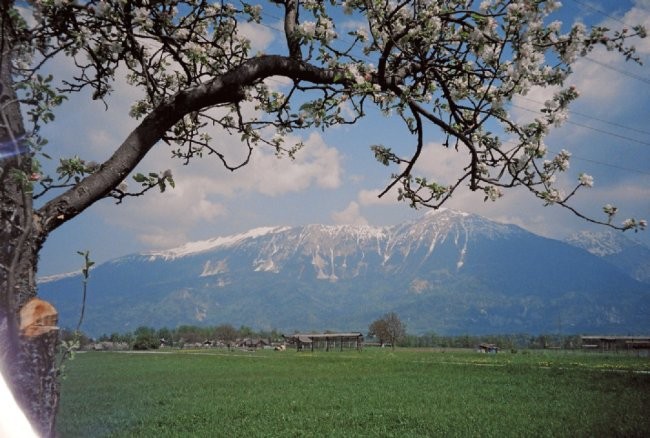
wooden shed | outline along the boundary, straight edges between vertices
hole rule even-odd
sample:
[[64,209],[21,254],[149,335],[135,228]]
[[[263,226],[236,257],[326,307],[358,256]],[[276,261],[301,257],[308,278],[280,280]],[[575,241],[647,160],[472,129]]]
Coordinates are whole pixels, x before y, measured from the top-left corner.
[[333,350],[337,348],[341,351],[345,348],[354,348],[360,351],[363,346],[363,334],[359,332],[353,332],[349,333],[298,333],[288,336],[282,335],[288,344],[296,345],[296,350],[301,351],[309,348],[312,352],[315,349],[322,349],[326,351]]
[[650,351],[650,336],[581,336],[582,345],[582,349],[604,352],[635,351],[635,352]]
[[482,343],[478,345],[477,350],[478,352],[485,353],[494,353],[494,354],[498,353],[499,349],[499,348],[496,344],[486,343]]

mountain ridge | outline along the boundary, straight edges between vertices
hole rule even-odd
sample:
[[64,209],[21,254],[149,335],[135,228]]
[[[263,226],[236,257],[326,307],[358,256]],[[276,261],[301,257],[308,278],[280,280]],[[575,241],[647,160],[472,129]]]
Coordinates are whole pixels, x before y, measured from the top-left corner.
[[[559,318],[567,331],[612,332],[649,330],[650,288],[603,259],[569,244],[535,235],[515,225],[497,223],[476,215],[450,210],[425,213],[421,218],[388,227],[313,224],[300,227],[264,227],[235,235],[193,242],[165,251],[131,254],[100,265],[91,272],[85,329],[91,333],[133,330],[139,325],[164,326],[229,323],[284,330],[365,330],[371,321],[387,311],[397,311],[412,332],[465,333],[554,332]],[[41,294],[60,310],[63,326],[74,320],[79,310],[79,278],[67,276],[40,284]]]

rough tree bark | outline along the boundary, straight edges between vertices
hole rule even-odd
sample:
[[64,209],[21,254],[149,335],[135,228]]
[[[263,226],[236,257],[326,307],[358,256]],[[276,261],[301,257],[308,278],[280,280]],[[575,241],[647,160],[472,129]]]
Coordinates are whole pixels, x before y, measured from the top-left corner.
[[34,229],[34,216],[31,194],[25,187],[25,181],[16,175],[31,175],[31,160],[24,142],[25,131],[16,94],[12,86],[10,30],[3,16],[2,25],[2,43],[0,61],[0,243],[0,360],[3,373],[16,398],[35,428],[41,436],[52,436],[54,432],[54,423],[59,391],[56,377],[57,373],[55,355],[58,336],[55,321],[52,327],[44,332],[26,334],[20,330],[20,311],[36,294],[35,270],[39,251],[42,245],[40,234]]

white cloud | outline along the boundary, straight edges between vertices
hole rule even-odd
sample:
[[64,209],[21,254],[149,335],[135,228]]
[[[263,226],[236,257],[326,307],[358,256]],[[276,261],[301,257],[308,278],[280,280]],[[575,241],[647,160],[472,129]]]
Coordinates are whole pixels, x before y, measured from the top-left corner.
[[[225,172],[217,158],[207,157],[193,162],[188,166],[178,168],[179,180],[188,176],[201,179],[201,183],[212,193],[227,196],[233,196],[239,193],[258,193],[270,196],[279,196],[283,194],[302,191],[312,186],[328,189],[338,188],[341,183],[341,157],[337,149],[327,145],[318,133],[313,133],[304,141],[305,147],[297,152],[293,161],[287,157],[277,157],[271,148],[259,147],[254,149],[249,164],[233,173]],[[285,144],[289,145],[299,140],[296,136],[285,139]]]
[[210,199],[210,194],[200,179],[187,178],[178,182],[175,189],[169,189],[164,193],[159,193],[152,191],[142,197],[134,199],[126,199],[123,204],[117,206],[104,203],[99,206],[107,223],[123,227],[135,233],[140,241],[150,247],[163,248],[180,244],[187,241],[188,231],[194,227],[206,224],[226,214],[225,206]]
[[469,153],[461,144],[458,151],[453,148],[448,148],[439,143],[432,143],[424,144],[422,152],[415,166],[414,170],[417,175],[426,177],[429,181],[439,183],[445,185],[454,184],[463,173],[465,168],[471,160]]
[[318,133],[311,133],[305,141],[305,147],[297,153],[295,160],[279,159],[274,155],[259,149],[253,159],[256,161],[247,172],[252,179],[255,189],[261,193],[273,196],[285,193],[304,190],[313,184],[322,188],[333,189],[339,187],[341,183],[340,155],[337,149],[328,146]]
[[333,212],[331,216],[335,224],[362,225],[367,225],[368,221],[361,213],[359,203],[352,201],[344,210],[337,212]]
[[[137,238],[148,247],[164,248],[184,243],[194,228],[208,226],[216,221],[236,221],[236,217],[230,219],[227,204],[239,196],[276,196],[303,191],[315,187],[326,189],[335,189],[341,185],[341,159],[338,151],[325,143],[319,134],[313,132],[305,141],[305,148],[297,152],[295,159],[279,158],[267,148],[258,148],[254,150],[249,164],[233,173],[225,170],[218,159],[209,156],[193,161],[186,167],[177,160],[171,160],[166,146],[160,143],[139,167],[141,172],[162,171],[167,168],[172,168],[176,186],[161,194],[151,191],[141,198],[127,199],[123,206],[103,205],[102,213],[108,223],[124,227],[137,234]],[[128,183],[132,191],[137,190],[137,184],[129,178]]]
[[390,191],[380,198],[379,195],[385,189],[374,189],[372,190],[366,189],[359,191],[358,195],[358,199],[361,205],[366,206],[376,205],[383,206],[391,206],[395,204],[397,196],[397,191],[394,189]]
[[636,0],[636,5],[644,9],[650,9],[650,0]]
[[264,52],[273,41],[274,37],[273,31],[270,28],[253,22],[238,23],[239,34],[247,38],[251,43],[251,54],[254,54],[258,52]]

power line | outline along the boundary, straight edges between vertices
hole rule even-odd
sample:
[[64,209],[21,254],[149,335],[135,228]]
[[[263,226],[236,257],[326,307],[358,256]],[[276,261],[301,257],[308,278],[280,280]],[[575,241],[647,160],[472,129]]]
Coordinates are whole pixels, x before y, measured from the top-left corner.
[[[595,131],[604,134],[619,138],[625,140],[648,146],[650,146],[650,142],[640,140],[629,137],[616,133],[598,128],[588,125],[583,124],[569,120],[567,120],[566,123],[574,125]],[[526,111],[538,114],[543,114],[539,111],[530,109],[511,103],[511,106]]]
[[[629,172],[632,172],[644,175],[650,176],[650,172],[645,171],[622,166],[591,159],[579,156],[572,154],[570,158],[574,159],[600,165],[617,169]],[[548,151],[557,155],[559,152],[549,149]]]
[[591,62],[599,65],[605,68],[612,70],[629,77],[640,81],[650,86],[650,79],[643,76],[632,73],[622,69],[618,68],[606,63],[599,61],[588,56],[584,56],[583,58]]
[[647,142],[639,140],[619,134],[608,131],[598,128],[576,122],[575,121],[567,120],[567,123],[571,124],[598,132],[625,140],[634,142],[640,144],[650,146],[650,142]]
[[[647,131],[640,129],[624,125],[614,122],[603,119],[573,110],[568,110],[569,114],[573,114],[590,119],[613,126],[630,131],[634,131],[641,134],[650,135],[650,131]],[[530,102],[539,104],[544,106],[544,103],[524,96],[518,96],[522,99]]]
[[620,23],[624,25],[629,26],[629,25],[620,19],[611,15],[596,7],[588,3],[584,2],[580,0],[573,0],[573,2],[581,6],[583,10],[588,9],[590,9],[602,15]]

